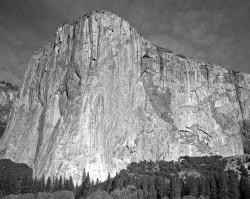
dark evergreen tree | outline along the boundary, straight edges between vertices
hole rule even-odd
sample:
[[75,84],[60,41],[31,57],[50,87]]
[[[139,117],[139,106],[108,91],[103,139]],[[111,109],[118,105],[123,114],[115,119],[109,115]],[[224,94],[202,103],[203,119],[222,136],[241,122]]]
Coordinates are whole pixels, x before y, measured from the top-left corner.
[[116,187],[119,189],[122,189],[124,185],[124,177],[123,176],[119,176],[118,180],[117,178],[117,183]]
[[148,193],[149,195],[148,190],[147,180],[144,175],[142,178],[142,189],[144,198],[148,198]]
[[59,191],[63,190],[63,181],[62,176],[59,177],[58,186],[58,190],[61,190]]
[[46,184],[46,188],[45,191],[47,192],[51,192],[52,190],[52,182],[50,177],[48,177],[47,180]]
[[17,193],[17,190],[15,185],[16,181],[15,183],[13,176],[12,177],[11,173],[7,173],[3,178],[2,181],[3,179],[3,188],[2,190],[4,195],[8,195],[10,194]]
[[249,184],[248,179],[247,177],[242,176],[240,180],[240,193],[241,199],[246,199],[250,198],[250,188]]
[[32,192],[36,195],[39,191],[39,182],[36,176],[33,181],[32,188]]
[[79,188],[79,195],[85,199],[85,197],[86,199],[89,193],[90,185],[90,179],[89,174],[88,172],[86,176],[86,173],[85,169],[84,169],[82,177],[82,182],[80,187]]
[[180,178],[178,174],[175,176],[171,176],[170,181],[170,192],[171,198],[178,199],[176,198],[181,198],[181,189]]
[[24,174],[21,180],[21,188],[20,192],[23,193],[30,193],[32,189],[32,178],[28,176],[27,172],[26,174]]
[[74,184],[72,176],[70,174],[69,181],[69,191],[73,191],[74,193],[74,188],[75,190],[74,185]]
[[142,185],[142,181],[140,177],[136,177],[135,180],[135,185],[137,189],[140,189]]
[[85,180],[87,175],[86,174],[85,168],[84,168],[82,176],[81,183],[79,187],[79,195],[82,197],[84,194],[84,186]]
[[27,175],[24,175],[22,179],[21,180],[21,193],[29,193],[27,191],[27,187],[28,179]]
[[59,181],[57,176],[55,177],[53,177],[53,181],[52,185],[53,183],[52,187],[52,191],[55,192],[59,190],[58,186],[59,188]]
[[148,192],[148,199],[156,199],[157,197],[157,193],[155,187],[154,179],[152,177],[150,180],[150,184]]
[[118,176],[115,176],[112,181],[111,184],[111,191],[113,191],[118,188],[117,187]]
[[128,185],[134,185],[135,187],[136,182],[135,184],[135,180],[134,175],[129,175],[128,178]]
[[39,180],[39,192],[45,192],[46,185],[45,180],[45,178],[44,173],[41,178]]
[[63,183],[63,190],[69,190],[70,189],[69,180],[70,179],[64,178]]
[[233,170],[229,170],[228,172],[229,176],[228,185],[229,191],[229,195],[230,199],[239,199],[240,197],[239,188],[239,184],[238,180],[237,175]]
[[110,192],[111,188],[112,185],[111,186],[111,182],[112,184],[110,174],[108,172],[108,176],[104,186],[104,192],[105,190],[108,194]]
[[3,188],[2,186],[3,190],[2,188],[3,194],[3,195],[7,195],[11,194],[12,191],[10,179],[11,179],[10,176],[10,174],[7,175],[7,176],[3,178]]
[[181,197],[182,197],[188,194],[188,189],[186,183],[185,184],[184,179],[181,178],[180,180],[181,188]]
[[211,198],[211,193],[210,186],[208,178],[205,178],[205,193],[204,197],[207,198]]
[[102,190],[101,187],[100,182],[98,177],[96,180],[96,181],[95,185],[97,190]]
[[90,184],[89,193],[89,195],[96,191],[97,189],[95,185],[94,180],[92,180]]
[[192,176],[191,176],[187,178],[188,194],[189,195],[196,197],[198,196],[198,179],[196,177]]
[[76,199],[78,199],[82,197],[81,188],[82,187],[77,185],[79,184],[76,184],[75,189],[75,195]]
[[171,191],[170,184],[171,184],[169,180],[166,184],[165,189],[165,196],[170,197],[171,193]]
[[229,199],[229,192],[227,184],[227,177],[225,172],[221,173],[218,177],[218,195],[219,199]]
[[157,177],[156,180],[156,184],[157,198],[162,199],[164,198],[165,194],[165,188],[166,184],[164,183],[164,179],[159,177]]
[[211,197],[213,199],[218,199],[217,192],[217,187],[216,182],[214,176],[211,176],[209,180],[210,187],[210,191]]
[[199,180],[198,193],[199,196],[205,196],[206,192],[206,181],[205,177],[201,177]]

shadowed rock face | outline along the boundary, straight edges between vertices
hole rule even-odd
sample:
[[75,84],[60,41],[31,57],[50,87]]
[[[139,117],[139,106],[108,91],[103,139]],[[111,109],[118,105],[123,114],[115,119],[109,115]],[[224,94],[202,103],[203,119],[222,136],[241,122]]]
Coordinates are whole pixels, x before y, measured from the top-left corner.
[[9,83],[4,82],[0,82],[0,139],[3,134],[10,116],[10,112],[11,110],[12,104],[18,92],[18,88],[17,86],[13,86]]
[[79,182],[84,168],[90,173],[91,178],[105,180],[109,171],[113,175],[132,161],[149,160],[172,160],[184,155],[195,156],[212,155],[216,154],[226,156],[240,155],[250,151],[249,137],[250,119],[249,113],[250,99],[249,91],[250,85],[250,75],[230,71],[215,65],[196,61],[155,46],[146,40],[129,25],[127,21],[114,14],[107,11],[102,11],[90,13],[73,22],[65,24],[58,29],[54,44],[45,45],[31,58],[20,93],[12,110],[12,116],[5,133],[0,142],[1,157],[25,163],[32,167],[35,176],[72,175],[74,180]]

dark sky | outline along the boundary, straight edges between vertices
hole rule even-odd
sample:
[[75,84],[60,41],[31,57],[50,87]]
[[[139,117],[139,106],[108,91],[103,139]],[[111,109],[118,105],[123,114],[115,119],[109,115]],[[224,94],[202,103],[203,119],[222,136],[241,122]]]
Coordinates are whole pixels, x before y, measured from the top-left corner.
[[17,84],[21,83],[29,60],[35,50],[39,48],[42,44],[53,41],[56,30],[59,25],[66,22],[77,18],[93,10],[109,10],[118,14],[128,21],[135,28],[147,39],[159,46],[164,47],[193,58],[216,63],[230,69],[250,73],[250,0],[0,0],[0,81],[4,80]]

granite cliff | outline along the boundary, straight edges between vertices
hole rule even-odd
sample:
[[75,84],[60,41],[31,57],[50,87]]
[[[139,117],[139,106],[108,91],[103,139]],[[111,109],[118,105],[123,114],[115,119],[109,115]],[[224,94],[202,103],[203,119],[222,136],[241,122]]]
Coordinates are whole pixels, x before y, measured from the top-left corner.
[[32,167],[35,176],[72,175],[74,180],[79,182],[84,167],[88,171],[93,179],[99,178],[104,181],[109,171],[113,175],[132,161],[149,160],[171,160],[185,155],[194,156],[213,155],[232,156],[250,152],[250,93],[250,75],[232,71],[216,65],[194,60],[154,45],[142,37],[129,23],[113,13],[106,11],[94,11],[72,22],[67,23],[59,27],[57,31],[54,44],[46,44],[36,52],[30,60],[20,93],[14,104],[11,113],[11,117],[4,135],[0,141],[1,158],[8,158],[16,162],[22,162]]
[[16,86],[14,86],[9,83],[4,82],[0,82],[0,139],[3,134],[5,130],[7,122],[9,119],[10,112],[11,110],[12,104],[15,98],[18,93],[18,89],[20,89]]

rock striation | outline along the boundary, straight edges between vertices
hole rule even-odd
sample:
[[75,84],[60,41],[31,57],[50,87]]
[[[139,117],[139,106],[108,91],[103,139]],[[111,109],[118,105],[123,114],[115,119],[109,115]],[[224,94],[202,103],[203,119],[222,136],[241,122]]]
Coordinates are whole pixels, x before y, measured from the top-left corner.
[[12,104],[15,98],[18,93],[18,89],[20,89],[16,86],[14,86],[9,83],[4,82],[0,82],[0,139],[3,134],[5,130],[7,122],[9,119],[10,112],[11,110]]
[[76,182],[80,181],[82,172],[84,167],[90,174],[91,178],[105,180],[109,171],[113,175],[132,161],[149,160],[172,160],[184,155],[195,156],[213,155],[232,156],[250,152],[250,75],[228,70],[219,66],[194,60],[154,45],[145,39],[126,21],[115,14],[107,11],[94,11],[72,22],[67,23],[59,27],[57,31],[54,44],[48,44],[39,49],[30,60],[20,93],[14,104],[11,113],[11,117],[4,135],[0,141],[0,157],[27,164],[32,168],[35,176],[71,175]]

